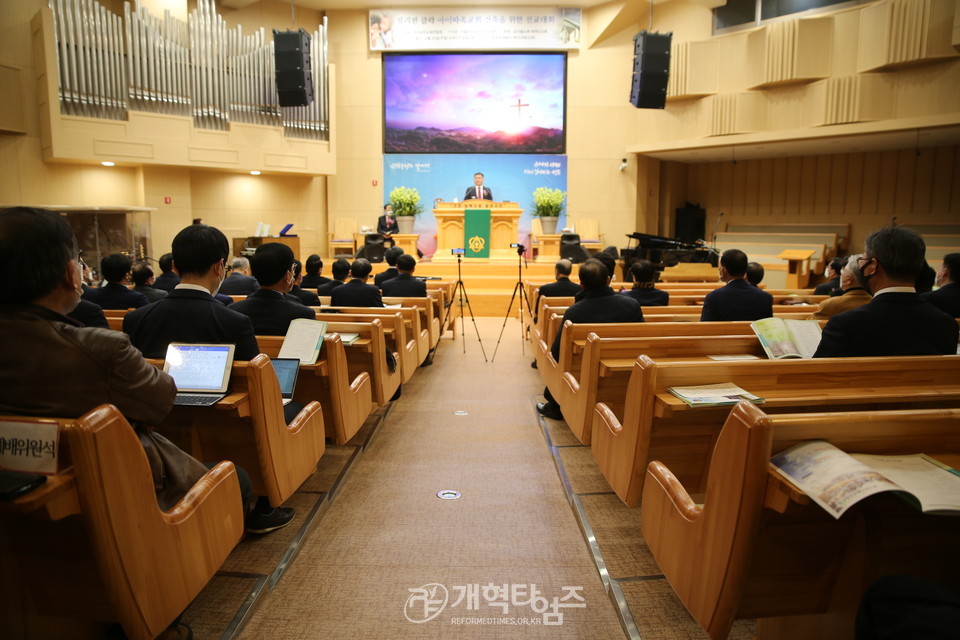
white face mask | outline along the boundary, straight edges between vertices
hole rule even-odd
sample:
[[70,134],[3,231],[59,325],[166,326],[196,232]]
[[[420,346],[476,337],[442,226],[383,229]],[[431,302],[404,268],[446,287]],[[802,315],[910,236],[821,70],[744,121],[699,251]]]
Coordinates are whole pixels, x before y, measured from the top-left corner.
[[223,275],[218,279],[218,283],[215,288],[211,292],[211,296],[216,296],[219,291],[221,286],[225,279],[226,271],[225,265],[221,265],[223,266]]

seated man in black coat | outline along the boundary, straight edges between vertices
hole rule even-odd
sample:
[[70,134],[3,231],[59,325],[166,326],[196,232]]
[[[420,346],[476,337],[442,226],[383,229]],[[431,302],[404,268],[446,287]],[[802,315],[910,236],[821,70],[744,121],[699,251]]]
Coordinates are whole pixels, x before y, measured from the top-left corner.
[[331,306],[358,307],[384,307],[380,292],[376,286],[367,284],[373,266],[368,260],[361,258],[354,261],[351,266],[351,279],[341,286],[334,289],[331,294]]
[[630,271],[634,281],[634,288],[628,291],[624,291],[623,295],[629,296],[637,300],[641,306],[669,306],[669,292],[655,289],[655,283],[658,277],[658,272],[651,261],[644,259],[639,259],[631,265]]
[[752,286],[759,286],[764,278],[765,270],[763,266],[759,263],[750,261],[752,262],[748,262],[746,274],[746,279]]
[[314,289],[332,280],[321,275],[323,264],[321,257],[317,254],[311,254],[307,259],[304,266],[306,273],[300,286],[309,289]]
[[256,335],[286,336],[290,322],[298,318],[315,319],[315,312],[302,304],[285,298],[293,283],[293,267],[294,257],[291,248],[279,243],[265,243],[258,247],[251,261],[251,269],[259,284],[259,288],[244,300],[233,303],[229,308],[245,315],[251,319]]
[[922,299],[955,318],[960,318],[960,253],[952,253],[945,256],[941,267],[937,273],[936,285],[940,288],[933,291],[921,294]]
[[293,260],[293,267],[294,282],[288,295],[296,297],[303,305],[310,306],[320,306],[320,301],[318,295],[302,288],[302,282],[304,278],[302,274],[302,266],[299,260]]
[[427,297],[426,282],[413,276],[416,266],[416,260],[411,255],[403,254],[397,260],[398,275],[384,282],[381,287],[384,296],[391,297]]
[[814,295],[842,295],[842,290],[840,284],[841,271],[845,264],[845,258],[833,258],[827,266],[824,274],[829,280],[816,286],[814,290]]
[[132,269],[131,278],[135,285],[133,290],[144,295],[152,303],[167,296],[168,292],[154,287],[155,280],[152,267],[146,263],[139,263]]
[[391,247],[384,252],[384,259],[389,267],[374,277],[374,286],[381,287],[384,282],[397,276],[398,272],[396,267],[398,258],[405,253],[401,247]]
[[899,226],[880,229],[867,236],[863,254],[858,260],[863,285],[874,297],[869,303],[832,317],[823,329],[820,344],[813,357],[939,355],[956,354],[958,344],[958,326],[955,319],[921,299],[915,290],[914,283],[925,265],[925,243],[918,233],[908,228]]
[[746,254],[738,249],[731,249],[724,252],[721,257],[719,270],[720,278],[726,285],[711,292],[705,296],[700,321],[724,321],[747,320],[752,321],[773,316],[773,300],[770,294],[750,284],[745,278],[748,262]]
[[[583,299],[577,302],[566,310],[551,349],[554,358],[559,361],[560,344],[563,324],[568,320],[577,323],[606,323],[643,322],[644,318],[639,303],[630,297],[616,294],[609,285],[611,278],[606,266],[599,261],[591,258],[586,261],[580,266],[579,277],[584,292]],[[550,393],[548,388],[544,390],[546,402],[537,404],[537,411],[548,418],[562,419],[560,407]]]
[[222,283],[220,289],[220,293],[227,295],[248,295],[252,293],[257,289],[259,285],[255,277],[250,274],[250,263],[248,259],[244,257],[239,257],[234,259],[231,263],[230,275]]
[[542,297],[566,297],[575,296],[582,291],[582,287],[570,279],[573,264],[570,260],[562,259],[555,264],[555,282],[546,284],[540,287],[533,311],[535,314],[539,306],[539,302]]
[[83,298],[98,305],[104,309],[123,310],[133,308],[139,308],[147,305],[151,302],[143,294],[129,289],[123,283],[131,271],[132,263],[130,257],[120,254],[111,254],[101,259],[101,273],[107,283],[99,288],[89,288],[84,291]]
[[179,278],[173,270],[172,261],[172,253],[166,253],[161,256],[158,261],[158,265],[161,271],[161,275],[156,277],[153,287],[169,292],[180,282]]
[[318,296],[331,296],[334,289],[344,284],[350,274],[351,265],[349,261],[341,258],[336,260],[333,264],[331,268],[333,279],[326,283],[317,287]]

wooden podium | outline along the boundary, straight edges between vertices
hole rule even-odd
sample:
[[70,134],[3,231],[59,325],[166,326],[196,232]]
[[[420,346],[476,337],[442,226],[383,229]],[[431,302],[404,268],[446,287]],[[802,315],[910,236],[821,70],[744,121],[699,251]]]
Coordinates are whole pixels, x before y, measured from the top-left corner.
[[786,250],[780,253],[777,257],[787,261],[788,267],[786,287],[791,289],[796,288],[806,288],[810,280],[809,263],[809,258],[814,254],[814,250],[807,250]]
[[490,246],[490,260],[515,260],[516,252],[510,245],[518,242],[518,220],[523,211],[516,202],[497,202],[486,200],[469,200],[462,202],[440,202],[433,211],[437,220],[437,249],[432,262],[456,261],[455,256],[451,255],[451,249],[464,247],[464,212],[468,209],[488,209],[491,213]]

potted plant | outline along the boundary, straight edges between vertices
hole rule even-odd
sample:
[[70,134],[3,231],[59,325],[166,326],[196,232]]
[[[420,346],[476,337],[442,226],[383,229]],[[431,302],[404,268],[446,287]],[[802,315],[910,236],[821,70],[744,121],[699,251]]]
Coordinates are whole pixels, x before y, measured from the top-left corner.
[[541,219],[541,225],[544,234],[552,234],[556,233],[557,220],[563,209],[566,192],[559,189],[551,189],[544,187],[539,187],[533,192],[534,204],[534,210],[533,215]]
[[394,189],[390,192],[390,200],[394,214],[397,218],[398,227],[401,234],[412,234],[415,217],[422,212],[422,207],[420,204],[420,196],[417,189],[401,186]]

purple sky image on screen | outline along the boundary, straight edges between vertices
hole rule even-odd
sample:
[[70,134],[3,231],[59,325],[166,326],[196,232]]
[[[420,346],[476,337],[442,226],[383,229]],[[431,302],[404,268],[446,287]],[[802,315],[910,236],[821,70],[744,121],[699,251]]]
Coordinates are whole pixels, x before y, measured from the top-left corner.
[[565,53],[536,54],[505,53],[501,54],[388,54],[384,56],[385,153],[564,153]]

